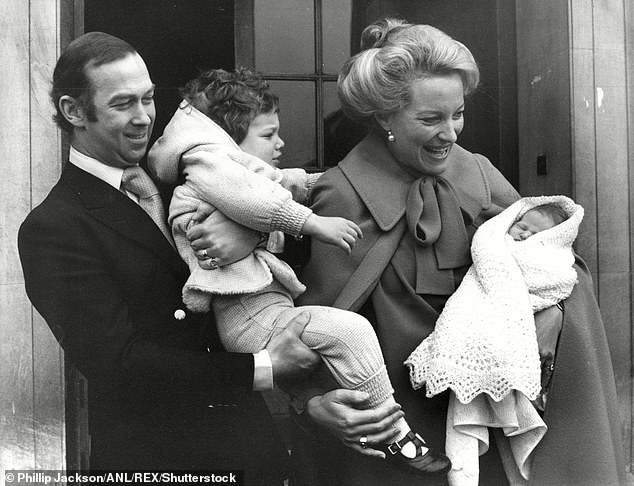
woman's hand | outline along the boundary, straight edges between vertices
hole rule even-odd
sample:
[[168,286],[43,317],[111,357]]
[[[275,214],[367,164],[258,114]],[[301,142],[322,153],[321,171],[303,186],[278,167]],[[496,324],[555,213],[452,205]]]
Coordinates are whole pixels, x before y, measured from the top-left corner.
[[302,234],[309,235],[323,242],[337,246],[343,249],[346,253],[350,254],[357,240],[363,237],[361,230],[357,224],[344,218],[338,217],[322,217],[312,213],[307,219],[302,229]]
[[563,325],[563,309],[555,305],[538,312],[534,315],[539,354],[542,362],[546,359],[554,360],[558,339]]
[[205,269],[212,269],[239,261],[249,255],[257,246],[261,237],[260,233],[237,223],[229,219],[220,212],[207,205],[201,205],[192,218],[192,222],[186,236],[199,261],[199,265]]
[[[353,390],[339,389],[312,398],[307,402],[306,412],[314,422],[328,430],[332,435],[340,440],[347,446],[362,454],[380,458],[386,458],[384,453],[371,447],[393,442],[399,431],[391,426],[404,415],[399,404],[383,404],[377,408],[367,409],[369,397],[367,393]],[[367,448],[362,448],[360,444],[361,437],[367,437]]]

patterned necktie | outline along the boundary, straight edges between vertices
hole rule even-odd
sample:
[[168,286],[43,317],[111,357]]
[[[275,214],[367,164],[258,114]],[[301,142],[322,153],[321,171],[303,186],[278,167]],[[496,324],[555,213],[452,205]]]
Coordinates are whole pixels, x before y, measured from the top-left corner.
[[147,173],[139,166],[125,168],[122,178],[121,187],[125,190],[137,195],[139,199],[139,204],[143,210],[147,213],[159,228],[173,247],[174,245],[172,237],[166,223],[164,208],[157,188]]

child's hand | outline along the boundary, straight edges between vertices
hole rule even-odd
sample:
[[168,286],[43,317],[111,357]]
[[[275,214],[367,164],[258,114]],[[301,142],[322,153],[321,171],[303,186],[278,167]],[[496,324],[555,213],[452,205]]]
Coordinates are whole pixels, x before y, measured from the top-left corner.
[[302,234],[309,235],[314,237],[323,242],[337,246],[341,248],[349,254],[354,246],[357,239],[363,238],[362,232],[357,224],[344,218],[336,217],[322,217],[315,214],[311,214],[306,221],[302,230]]

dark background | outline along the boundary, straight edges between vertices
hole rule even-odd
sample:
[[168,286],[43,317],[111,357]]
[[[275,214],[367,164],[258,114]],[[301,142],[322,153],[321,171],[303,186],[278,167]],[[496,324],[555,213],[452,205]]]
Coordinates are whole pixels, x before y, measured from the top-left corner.
[[160,136],[180,101],[178,90],[189,80],[196,77],[202,70],[214,68],[234,69],[234,43],[233,0],[85,0],[84,32],[101,31],[120,37],[134,46],[146,62],[152,79],[157,87],[155,94],[157,116],[150,145]]

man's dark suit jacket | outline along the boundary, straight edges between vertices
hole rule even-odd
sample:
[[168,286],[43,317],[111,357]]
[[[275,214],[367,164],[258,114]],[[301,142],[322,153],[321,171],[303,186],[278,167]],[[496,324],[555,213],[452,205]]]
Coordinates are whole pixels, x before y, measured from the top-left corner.
[[91,469],[246,469],[247,484],[268,483],[285,468],[286,455],[260,393],[251,392],[253,376],[253,356],[220,352],[211,316],[190,314],[181,301],[181,289],[188,276],[188,269],[146,213],[125,195],[101,180],[69,163],[45,201],[29,214],[19,231],[19,248],[28,296],[50,327],[70,359],[88,379],[91,446]]

